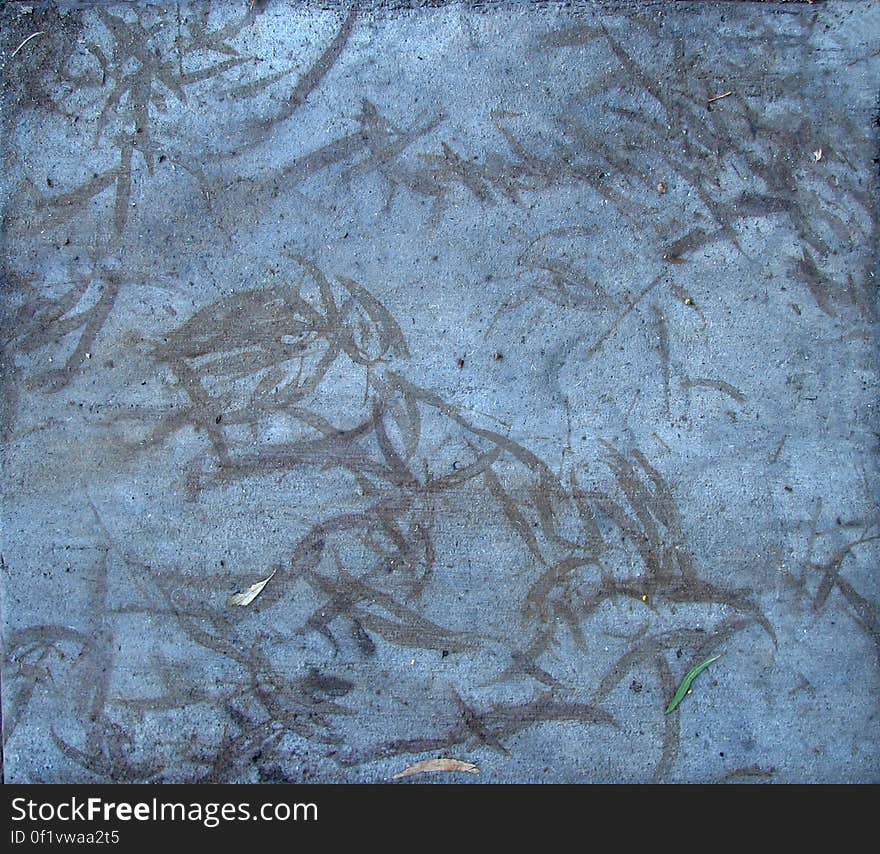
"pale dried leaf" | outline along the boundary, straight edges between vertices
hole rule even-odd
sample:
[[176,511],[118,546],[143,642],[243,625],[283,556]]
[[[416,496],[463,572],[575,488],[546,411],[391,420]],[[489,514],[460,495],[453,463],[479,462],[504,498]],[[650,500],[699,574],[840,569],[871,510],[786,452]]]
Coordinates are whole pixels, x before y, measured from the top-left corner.
[[227,600],[227,606],[247,606],[260,594],[266,585],[276,573],[277,569],[267,578],[248,587],[247,590],[233,594]]
[[475,774],[480,774],[480,769],[474,764],[454,759],[445,758],[420,761],[408,766],[402,771],[394,775],[394,779],[406,777],[423,773],[436,772],[461,772]]

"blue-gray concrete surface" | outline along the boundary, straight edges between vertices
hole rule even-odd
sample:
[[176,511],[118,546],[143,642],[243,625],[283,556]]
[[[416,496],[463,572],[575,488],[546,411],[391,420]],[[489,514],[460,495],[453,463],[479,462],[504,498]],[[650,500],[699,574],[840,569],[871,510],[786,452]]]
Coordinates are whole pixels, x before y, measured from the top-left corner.
[[[876,310],[880,6],[875,2],[772,3],[363,4],[234,2],[10,4],[3,6],[2,699],[5,781],[384,781],[415,761],[446,756],[477,764],[481,775],[426,775],[409,780],[619,782],[880,782],[880,615]],[[690,668],[717,655],[674,712],[665,709]],[[250,605],[228,605],[230,595],[270,578]]]

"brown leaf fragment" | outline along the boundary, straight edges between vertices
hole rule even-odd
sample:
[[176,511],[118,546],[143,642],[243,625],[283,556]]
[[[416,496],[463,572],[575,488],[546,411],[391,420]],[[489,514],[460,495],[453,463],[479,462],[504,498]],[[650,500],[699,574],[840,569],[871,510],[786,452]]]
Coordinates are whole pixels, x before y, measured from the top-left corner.
[[260,594],[266,585],[276,573],[277,568],[265,579],[252,585],[245,590],[234,594],[229,597],[226,602],[227,606],[247,606]]
[[474,774],[479,774],[480,770],[476,765],[456,759],[440,758],[420,761],[408,766],[402,771],[392,776],[396,779],[424,773],[437,772],[460,772]]

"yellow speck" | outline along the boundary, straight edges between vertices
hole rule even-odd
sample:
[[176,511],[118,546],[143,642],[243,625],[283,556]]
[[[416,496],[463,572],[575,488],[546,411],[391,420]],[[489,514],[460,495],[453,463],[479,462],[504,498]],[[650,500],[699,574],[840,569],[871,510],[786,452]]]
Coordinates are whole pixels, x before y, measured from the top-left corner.
[[692,298],[689,297],[685,298],[684,303],[687,306],[693,306],[694,302]]
[[687,694],[689,695],[693,693],[692,689],[688,689]]
[[645,594],[641,596],[641,600],[645,603],[647,603],[649,598],[647,594]]

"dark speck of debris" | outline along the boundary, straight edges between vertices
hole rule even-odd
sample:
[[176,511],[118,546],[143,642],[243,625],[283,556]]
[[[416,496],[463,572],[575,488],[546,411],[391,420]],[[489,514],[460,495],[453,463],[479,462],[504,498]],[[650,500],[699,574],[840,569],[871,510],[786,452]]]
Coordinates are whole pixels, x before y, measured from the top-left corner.
[[785,487],[784,485],[784,490],[788,492],[793,492],[793,488],[790,486],[786,485]]
[[459,357],[458,359],[457,357],[456,363],[459,369],[463,369],[465,363],[463,358]]
[[493,357],[495,361],[498,361],[503,360],[504,357],[502,353],[498,352],[496,352]]
[[216,416],[215,421],[216,424],[220,424],[222,419],[222,414],[220,414]]
[[449,653],[449,651],[445,649],[441,651],[441,657],[444,658],[448,657]]
[[630,686],[630,690],[635,693],[640,693],[643,689],[643,684],[637,681],[638,680],[633,680]]
[[682,649],[680,648],[676,650],[676,658],[679,659],[682,657],[683,653]]

